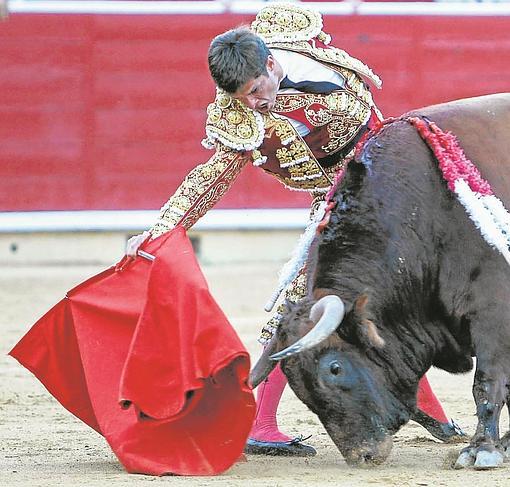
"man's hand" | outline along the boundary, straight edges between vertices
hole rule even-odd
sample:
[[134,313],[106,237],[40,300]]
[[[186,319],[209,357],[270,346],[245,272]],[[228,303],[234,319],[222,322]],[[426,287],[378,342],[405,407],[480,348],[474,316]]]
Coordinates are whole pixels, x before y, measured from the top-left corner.
[[138,249],[147,238],[151,236],[149,231],[144,231],[142,234],[136,235],[128,239],[126,246],[126,250],[125,252],[128,257],[132,258],[136,258]]

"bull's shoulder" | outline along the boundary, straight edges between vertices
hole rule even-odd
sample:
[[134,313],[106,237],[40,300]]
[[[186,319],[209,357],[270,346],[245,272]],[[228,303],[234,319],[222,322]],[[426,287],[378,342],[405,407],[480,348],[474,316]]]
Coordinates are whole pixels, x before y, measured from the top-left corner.
[[510,93],[500,93],[456,100],[420,108],[407,113],[406,115],[413,116],[422,115],[430,118],[438,123],[451,124],[457,121],[459,124],[466,121],[471,121],[475,123],[488,120],[497,121],[499,119],[506,119],[510,118]]
[[406,114],[412,116],[425,116],[436,123],[442,129],[453,133],[458,139],[462,148],[469,159],[478,166],[484,178],[488,180],[497,195],[502,199],[506,206],[510,208],[510,160],[508,154],[510,154],[510,138],[508,134],[510,123],[510,93],[495,94],[458,100],[414,110]]

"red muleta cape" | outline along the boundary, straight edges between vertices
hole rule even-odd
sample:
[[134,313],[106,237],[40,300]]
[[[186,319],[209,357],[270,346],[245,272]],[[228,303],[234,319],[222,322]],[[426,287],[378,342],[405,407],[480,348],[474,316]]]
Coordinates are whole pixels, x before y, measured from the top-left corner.
[[153,262],[140,257],[120,269],[111,268],[89,279],[68,292],[65,298],[40,319],[9,353],[33,373],[63,406],[105,437],[115,454],[128,472],[149,474],[210,475],[225,471],[241,456],[255,413],[253,394],[246,385],[250,367],[249,355],[223,313],[210,294],[184,229],[179,227],[146,244],[144,250],[156,256]]

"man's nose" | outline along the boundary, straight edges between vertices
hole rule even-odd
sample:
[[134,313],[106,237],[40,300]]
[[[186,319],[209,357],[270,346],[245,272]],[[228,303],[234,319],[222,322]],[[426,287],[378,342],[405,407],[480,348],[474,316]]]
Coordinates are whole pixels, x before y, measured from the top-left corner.
[[249,107],[248,108],[252,109],[256,109],[259,101],[256,97],[251,96],[247,96],[245,100],[245,105]]

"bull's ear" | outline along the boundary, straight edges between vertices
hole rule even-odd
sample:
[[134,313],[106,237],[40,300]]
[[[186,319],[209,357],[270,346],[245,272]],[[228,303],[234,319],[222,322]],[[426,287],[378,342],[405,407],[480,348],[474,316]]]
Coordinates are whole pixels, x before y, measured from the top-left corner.
[[347,332],[351,340],[353,339],[365,348],[382,348],[385,344],[384,340],[380,335],[375,324],[370,317],[370,313],[368,308],[369,297],[367,293],[362,293],[355,301],[347,320]]

